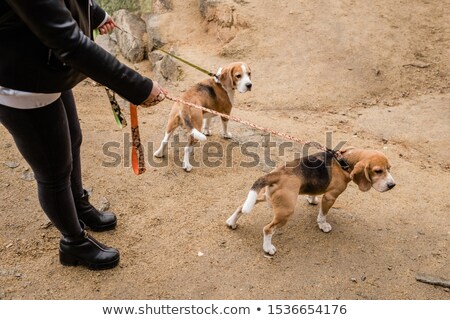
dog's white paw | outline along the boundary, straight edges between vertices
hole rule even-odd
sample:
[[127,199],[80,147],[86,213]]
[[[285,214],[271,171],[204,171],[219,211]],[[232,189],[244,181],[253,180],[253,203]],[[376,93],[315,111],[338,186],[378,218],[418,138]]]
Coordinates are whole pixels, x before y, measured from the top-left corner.
[[270,255],[274,255],[276,252],[276,247],[271,244],[264,244],[263,247],[263,249],[266,253]]
[[317,196],[307,196],[307,200],[309,204],[313,205],[317,205],[319,202],[319,197]]
[[232,139],[233,135],[231,133],[227,132],[222,132],[221,136],[225,139]]
[[193,168],[194,167],[190,164],[183,163],[183,168],[186,172],[190,172]]
[[202,128],[202,133],[206,136],[211,136],[212,134],[210,129],[208,129],[204,128],[203,130]]
[[329,223],[325,222],[321,222],[321,224],[319,221],[318,225],[321,230],[326,233],[330,232],[332,229],[331,225]]
[[235,220],[233,216],[229,218],[226,222],[227,225],[230,229],[235,230],[237,227],[236,221]]
[[164,157],[164,153],[163,150],[159,149],[153,154],[153,155],[158,158],[160,158]]

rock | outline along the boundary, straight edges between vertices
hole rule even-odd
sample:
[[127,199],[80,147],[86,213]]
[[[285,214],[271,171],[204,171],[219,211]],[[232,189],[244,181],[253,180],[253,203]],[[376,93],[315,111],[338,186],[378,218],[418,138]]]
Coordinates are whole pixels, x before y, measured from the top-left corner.
[[154,51],[149,54],[149,59],[153,73],[160,76],[160,79],[155,80],[162,81],[177,81],[181,79],[183,74],[181,67],[173,58],[158,51]]
[[114,33],[110,35],[100,35],[96,37],[95,41],[98,45],[111,54],[115,56],[117,55],[118,48],[117,43],[117,38]]
[[233,15],[234,8],[229,5],[216,0],[199,0],[199,7],[202,17],[208,21],[213,21],[217,23],[218,26],[230,28],[233,24],[234,20]]
[[123,56],[128,60],[133,63],[141,62],[145,58],[146,52],[146,45],[143,40],[146,32],[146,23],[139,17],[131,13],[123,9],[115,12],[113,18],[117,24],[123,30],[115,29],[115,33],[118,41],[118,46]]
[[172,0],[153,0],[153,12],[157,14],[160,14],[168,12],[173,10],[173,5]]
[[21,178],[22,179],[26,181],[33,181],[35,180],[33,171],[29,169],[25,169],[27,170],[23,171]]
[[149,15],[146,20],[147,43],[147,52],[151,52],[157,49],[162,47],[165,43],[162,41],[159,30],[160,20],[158,15]]
[[53,227],[53,223],[50,221],[49,221],[45,223],[40,226],[41,229],[47,229],[51,227],[52,225]]
[[216,33],[226,43],[232,40],[238,33],[239,29],[248,27],[248,24],[245,19],[239,14],[235,8],[236,3],[226,0],[222,1],[216,0],[199,0],[199,10],[201,15],[207,24],[212,26],[206,28],[211,32]]
[[151,70],[155,70],[157,68],[158,64],[164,57],[163,53],[159,51],[153,51],[148,54],[148,59],[150,62],[150,64]]
[[12,161],[5,161],[4,163],[7,167],[12,168],[10,169],[17,168],[19,165],[19,163]]
[[165,80],[171,80],[176,81],[180,79],[182,73],[181,69],[177,63],[169,56],[165,56],[160,62],[159,70],[160,74],[164,77]]
[[100,205],[99,203],[98,210],[101,211],[107,211],[110,207],[110,203],[106,197],[102,197],[100,200]]

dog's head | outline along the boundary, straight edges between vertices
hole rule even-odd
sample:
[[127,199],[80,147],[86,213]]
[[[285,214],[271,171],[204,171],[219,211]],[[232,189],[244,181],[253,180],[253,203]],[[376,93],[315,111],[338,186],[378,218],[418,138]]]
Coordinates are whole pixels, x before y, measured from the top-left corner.
[[383,153],[373,150],[366,150],[361,153],[359,160],[354,167],[350,174],[350,178],[356,183],[361,191],[368,191],[371,187],[380,192],[384,192],[393,188],[396,184],[390,172],[391,167],[388,159]]
[[218,69],[217,76],[220,82],[225,88],[227,90],[232,90],[237,89],[240,93],[244,93],[248,91],[251,91],[252,87],[251,74],[251,70],[249,66],[245,63],[241,62],[236,62],[224,67]]

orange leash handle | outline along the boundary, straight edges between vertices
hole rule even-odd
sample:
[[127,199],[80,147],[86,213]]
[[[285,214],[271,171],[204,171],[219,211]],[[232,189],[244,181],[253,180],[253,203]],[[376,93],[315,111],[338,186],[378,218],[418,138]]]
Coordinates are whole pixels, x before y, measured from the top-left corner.
[[130,113],[131,123],[132,145],[132,164],[133,170],[136,175],[140,175],[146,171],[145,166],[144,154],[143,149],[140,138],[138,122],[137,108],[135,104],[130,103]]

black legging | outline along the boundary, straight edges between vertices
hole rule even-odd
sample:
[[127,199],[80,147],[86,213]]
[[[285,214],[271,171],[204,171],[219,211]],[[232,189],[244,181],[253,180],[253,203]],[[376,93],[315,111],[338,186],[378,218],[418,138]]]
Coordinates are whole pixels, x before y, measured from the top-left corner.
[[78,220],[73,197],[79,198],[83,193],[81,176],[80,153],[80,147],[82,140],[82,135],[72,91],[62,92],[61,98],[47,106],[34,109],[22,110],[0,105],[0,121],[12,135],[20,152],[33,171],[37,182],[39,201],[44,211],[50,220],[64,236],[75,236],[80,234],[82,230]]

